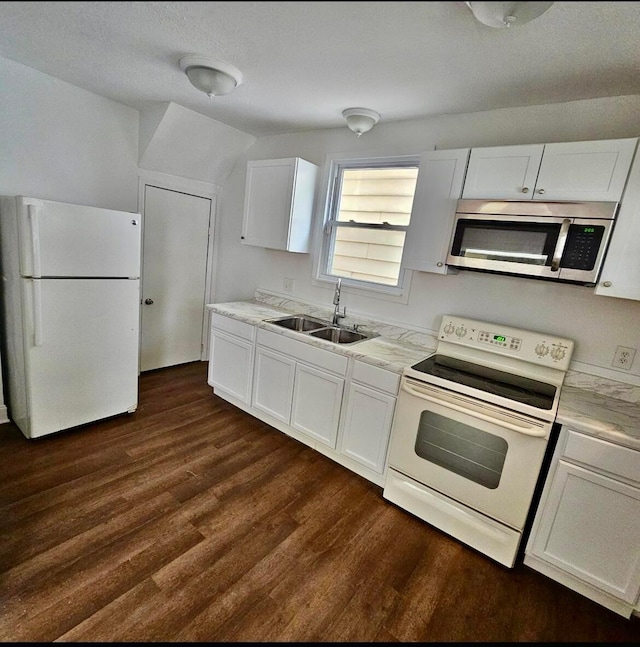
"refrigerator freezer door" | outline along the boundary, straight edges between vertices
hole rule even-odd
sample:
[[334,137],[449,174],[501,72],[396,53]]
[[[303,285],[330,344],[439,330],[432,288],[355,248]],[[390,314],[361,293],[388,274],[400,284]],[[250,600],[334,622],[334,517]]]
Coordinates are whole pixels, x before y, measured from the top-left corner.
[[133,410],[137,407],[138,391],[139,315],[139,280],[111,279],[21,279],[26,316],[24,333],[27,422],[20,428],[27,437],[34,438]]
[[18,230],[20,254],[20,275],[28,277],[113,277],[140,278],[141,219],[139,214],[29,198],[18,197]]

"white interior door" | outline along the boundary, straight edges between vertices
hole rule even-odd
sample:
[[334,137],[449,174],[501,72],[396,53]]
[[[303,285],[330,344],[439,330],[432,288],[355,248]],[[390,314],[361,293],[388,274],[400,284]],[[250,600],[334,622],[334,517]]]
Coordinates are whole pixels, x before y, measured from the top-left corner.
[[209,233],[212,199],[147,185],[144,194],[144,216],[142,282],[142,306],[140,370],[144,371],[199,360],[202,356]]

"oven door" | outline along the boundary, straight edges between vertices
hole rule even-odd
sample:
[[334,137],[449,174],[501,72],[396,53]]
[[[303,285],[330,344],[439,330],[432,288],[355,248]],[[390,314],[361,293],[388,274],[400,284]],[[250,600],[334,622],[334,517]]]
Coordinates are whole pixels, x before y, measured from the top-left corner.
[[544,458],[552,424],[403,376],[390,441],[389,467],[438,492],[518,531],[523,529]]

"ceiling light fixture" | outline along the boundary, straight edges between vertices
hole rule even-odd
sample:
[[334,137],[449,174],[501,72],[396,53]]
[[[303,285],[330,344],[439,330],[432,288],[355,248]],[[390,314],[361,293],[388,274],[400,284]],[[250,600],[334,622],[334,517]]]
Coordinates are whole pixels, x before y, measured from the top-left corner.
[[344,110],[342,114],[346,121],[349,128],[359,137],[364,133],[369,131],[380,119],[380,114],[372,110],[363,108],[352,108]]
[[188,55],[181,58],[179,64],[181,68],[195,87],[208,95],[211,100],[215,96],[226,95],[241,84],[243,80],[242,74],[235,66],[219,60],[198,55]]
[[478,21],[488,26],[498,28],[507,28],[524,24],[540,16],[555,3],[551,2],[473,2],[469,1],[465,3]]

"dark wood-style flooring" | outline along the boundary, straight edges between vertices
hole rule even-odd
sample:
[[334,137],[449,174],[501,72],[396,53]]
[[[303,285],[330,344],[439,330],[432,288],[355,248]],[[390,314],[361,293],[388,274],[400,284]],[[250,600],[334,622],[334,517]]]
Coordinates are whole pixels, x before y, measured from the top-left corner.
[[298,641],[364,642],[379,641],[582,641],[631,642],[640,639],[640,618],[624,619],[520,564],[508,570],[382,499],[382,489],[216,397],[206,382],[206,363],[199,362],[142,374],[138,410],[134,413],[36,440],[26,440],[13,424],[0,425],[0,640],[5,642]]

